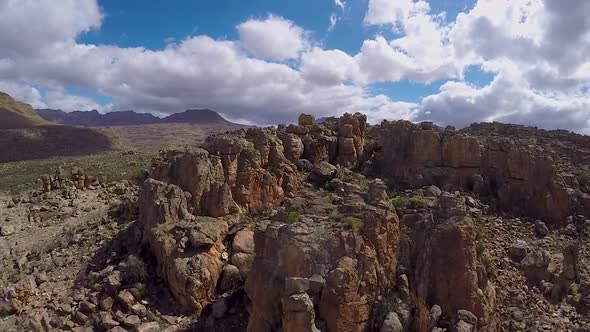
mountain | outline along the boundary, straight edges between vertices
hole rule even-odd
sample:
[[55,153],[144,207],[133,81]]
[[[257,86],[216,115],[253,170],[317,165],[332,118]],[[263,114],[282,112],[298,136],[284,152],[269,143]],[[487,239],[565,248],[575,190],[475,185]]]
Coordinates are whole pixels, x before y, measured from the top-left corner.
[[159,123],[161,119],[150,114],[146,113],[139,113],[132,111],[128,111],[112,112],[104,114],[99,113],[97,110],[87,111],[77,111],[68,113],[61,110],[45,109],[40,109],[36,111],[41,117],[49,121],[65,125],[82,126],[92,127],[97,126],[120,126],[139,125]]
[[96,127],[107,126],[126,126],[165,123],[215,124],[231,124],[216,112],[207,109],[201,110],[188,110],[184,112],[173,114],[164,118],[160,118],[148,113],[138,113],[134,111],[123,111],[111,112],[104,114],[99,113],[97,110],[85,111],[65,112],[61,110],[47,109],[40,109],[36,112],[45,120],[60,124],[76,126]]
[[42,125],[48,125],[49,123],[37,114],[30,105],[15,100],[9,95],[0,91],[0,129],[10,129],[27,128]]
[[[110,150],[114,144],[110,138],[96,130],[91,128],[74,127],[52,123],[40,117],[30,105],[17,101],[8,94],[0,92],[0,163],[14,161],[55,157],[62,156],[75,156],[93,154]],[[60,113],[54,112],[55,117]]]
[[176,113],[162,119],[162,123],[231,123],[216,112],[206,109],[202,109],[200,110],[188,110],[184,112],[180,113]]

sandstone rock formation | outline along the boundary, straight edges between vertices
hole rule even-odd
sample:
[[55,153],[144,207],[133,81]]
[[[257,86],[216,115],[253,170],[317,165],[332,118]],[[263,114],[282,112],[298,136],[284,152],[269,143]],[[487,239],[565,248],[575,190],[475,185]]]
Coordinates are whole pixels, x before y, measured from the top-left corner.
[[571,170],[575,165],[564,166],[561,157],[560,150],[549,145],[537,145],[518,137],[507,137],[488,135],[480,129],[468,128],[459,132],[451,128],[443,129],[429,123],[414,124],[406,121],[384,122],[380,125],[372,128],[371,136],[378,142],[374,159],[376,167],[375,172],[401,188],[415,188],[433,184],[448,190],[465,190],[472,191],[496,201],[499,208],[514,213],[539,218],[553,225],[563,225],[566,217],[577,211],[587,215],[590,207],[588,203],[590,196],[581,191],[580,185],[574,182],[565,170]]
[[[319,124],[310,116],[302,115],[297,125],[250,129],[210,136],[199,150],[166,151],[153,164],[149,179],[143,183],[138,202],[144,237],[157,261],[158,272],[182,306],[201,312],[207,319],[202,324],[211,328],[226,315],[231,302],[249,303],[247,331],[429,331],[440,328],[493,331],[497,325],[496,265],[479,236],[481,215],[495,209],[542,219],[534,222],[539,236],[551,237],[551,228],[571,222],[571,237],[583,233],[588,194],[565,173],[579,166],[562,162],[557,148],[524,145],[519,139],[484,135],[472,128],[459,133],[451,128],[441,129],[430,123],[388,122],[369,128],[363,114],[348,115]],[[579,284],[574,248],[567,249],[561,277],[553,269],[549,253],[517,242],[512,248],[513,263],[535,285],[551,282],[563,293]],[[353,168],[384,179],[370,179],[351,170]],[[572,303],[584,309],[583,294]],[[580,213],[581,218],[565,218]]]

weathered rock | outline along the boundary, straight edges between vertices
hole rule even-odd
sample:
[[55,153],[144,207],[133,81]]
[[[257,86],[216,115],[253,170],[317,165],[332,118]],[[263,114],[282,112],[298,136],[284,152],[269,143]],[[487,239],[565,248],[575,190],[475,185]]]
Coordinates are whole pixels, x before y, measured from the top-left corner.
[[404,332],[404,329],[402,324],[397,313],[393,312],[389,312],[391,313],[388,313],[383,322],[381,327],[380,332]]
[[474,223],[466,209],[464,197],[443,192],[438,201],[438,205],[434,214],[429,213],[404,215],[403,223],[410,228],[409,236],[411,243],[408,255],[406,264],[411,267],[409,275],[416,296],[427,305],[439,305],[444,315],[453,318],[459,309],[466,309],[487,320],[494,313],[495,293],[493,286],[485,280],[480,281],[477,274],[479,264],[477,259]]
[[282,330],[286,332],[320,332],[315,325],[315,314],[312,301],[306,293],[299,293],[288,296],[283,302]]
[[579,242],[576,241],[568,244],[563,250],[563,255],[564,259],[563,262],[562,277],[566,280],[573,281],[579,279]]
[[498,199],[499,207],[508,211],[540,218],[552,224],[559,224],[571,211],[576,205],[577,198],[574,190],[569,190],[557,170],[557,164],[553,156],[554,152],[539,146],[532,147],[515,139],[510,139],[480,135],[476,125],[459,134],[453,131],[446,131],[429,123],[415,124],[405,121],[386,122],[372,129],[372,135],[377,137],[380,148],[373,161],[377,166],[380,176],[402,187],[410,187],[415,188],[434,184],[445,189],[460,190],[470,190],[482,194],[494,194]]
[[549,234],[549,230],[547,226],[541,220],[537,220],[534,222],[534,226],[535,232],[539,237],[544,237],[548,235]]
[[229,264],[224,267],[222,272],[220,286],[219,286],[221,291],[224,292],[231,289],[236,285],[239,284],[242,279],[240,274],[240,270],[234,265]]
[[336,167],[325,161],[321,161],[316,163],[311,171],[310,176],[310,180],[315,183],[319,185],[323,185],[325,183],[329,181],[333,178],[336,171]]
[[248,229],[244,229],[237,232],[233,239],[232,246],[232,250],[237,253],[238,252],[254,254],[255,250],[254,245],[254,232]]
[[530,248],[527,243],[523,240],[518,239],[513,243],[512,244],[509,249],[511,258],[512,259],[517,262],[520,262],[527,254],[530,250]]
[[3,225],[1,226],[0,227],[0,236],[8,236],[14,234],[15,232],[16,231],[14,226],[12,225]]
[[156,322],[147,322],[149,323],[144,323],[138,326],[137,327],[135,331],[138,332],[156,332],[160,331],[160,328],[158,323]]
[[[312,280],[315,274],[325,280],[325,285],[318,295],[319,319],[323,320],[330,331],[362,330],[368,326],[372,304],[380,294],[393,285],[395,281],[386,276],[394,275],[397,263],[398,221],[395,213],[368,206],[364,206],[354,211],[363,225],[357,236],[352,232],[343,232],[346,226],[328,227],[333,222],[320,220],[311,215],[304,215],[299,222],[287,224],[274,220],[264,231],[259,230],[255,233],[256,257],[246,283],[246,290],[253,305],[248,327],[249,331],[273,330],[283,326],[284,309],[275,305],[284,298],[286,278],[298,277]],[[313,200],[318,209],[333,210],[330,200],[326,197]],[[291,293],[306,288],[289,287]],[[321,211],[309,205],[306,211]],[[351,244],[343,246],[342,242]]]

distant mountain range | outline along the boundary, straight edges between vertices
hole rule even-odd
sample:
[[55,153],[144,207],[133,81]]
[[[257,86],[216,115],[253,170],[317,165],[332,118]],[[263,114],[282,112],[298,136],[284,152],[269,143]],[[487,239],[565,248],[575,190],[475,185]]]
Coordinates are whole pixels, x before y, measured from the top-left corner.
[[231,123],[216,112],[207,109],[195,110],[188,110],[184,112],[170,115],[164,118],[160,118],[148,113],[138,113],[134,111],[120,111],[101,114],[97,110],[85,111],[65,112],[61,110],[47,109],[37,109],[36,111],[39,116],[44,119],[51,122],[65,125],[93,127],[143,125],[149,124],[170,123],[218,124],[227,124]]

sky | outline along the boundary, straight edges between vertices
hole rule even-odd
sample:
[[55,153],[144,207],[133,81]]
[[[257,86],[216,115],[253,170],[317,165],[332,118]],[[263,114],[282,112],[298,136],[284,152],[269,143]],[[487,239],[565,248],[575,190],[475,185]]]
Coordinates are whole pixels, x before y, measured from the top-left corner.
[[590,135],[590,0],[298,0],[208,0],[125,0],[0,0],[0,89],[37,108],[52,108],[67,111],[97,109],[102,112],[133,110],[163,115],[198,108],[209,108],[234,121],[264,125],[293,122],[302,111],[317,117],[339,115],[345,112],[364,112],[372,123],[388,120],[432,121],[440,125],[466,126],[473,122],[496,121],[523,124],[549,129],[563,128]]

